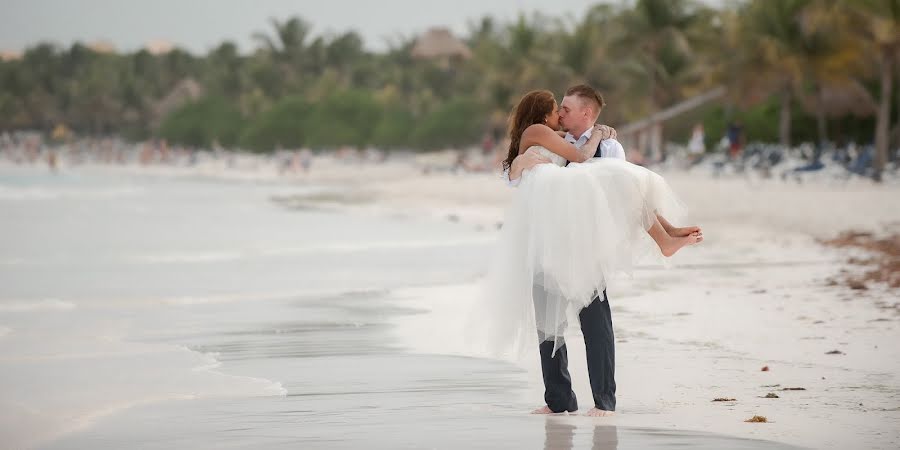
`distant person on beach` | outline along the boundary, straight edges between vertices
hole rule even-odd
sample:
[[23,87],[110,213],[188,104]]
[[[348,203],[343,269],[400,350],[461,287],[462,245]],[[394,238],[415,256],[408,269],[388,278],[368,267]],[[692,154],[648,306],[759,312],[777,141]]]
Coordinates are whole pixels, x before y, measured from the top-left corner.
[[48,151],[47,159],[48,167],[52,173],[56,173],[58,169],[58,159],[57,152],[53,150]]
[[495,149],[496,143],[494,137],[493,132],[489,131],[484,133],[481,144],[482,155],[491,155]]
[[738,122],[731,122],[728,127],[726,135],[729,143],[729,155],[731,159],[736,159],[741,155],[743,142],[743,130],[741,124]]
[[699,123],[693,127],[691,137],[688,144],[688,153],[691,164],[695,163],[699,159],[700,159],[705,152],[705,144],[704,140],[705,138],[703,124]]
[[614,337],[606,288],[610,276],[619,271],[629,271],[638,255],[650,251],[667,257],[703,239],[699,227],[676,228],[665,219],[682,215],[685,209],[662,178],[647,169],[625,161],[621,145],[612,138],[614,131],[603,125],[594,125],[605,101],[591,86],[580,85],[570,88],[558,106],[551,91],[532,91],[521,98],[510,119],[508,156],[504,162],[511,184],[518,186],[502,228],[497,260],[487,283],[496,289],[484,306],[497,340],[528,343],[536,328],[544,383],[546,405],[533,411],[536,415],[575,411],[579,408],[571,385],[564,334],[570,316],[577,315],[584,338],[593,405],[588,416],[607,416],[616,411]]
[[300,166],[304,173],[308,173],[311,167],[313,157],[312,152],[308,149],[303,149],[299,152]]

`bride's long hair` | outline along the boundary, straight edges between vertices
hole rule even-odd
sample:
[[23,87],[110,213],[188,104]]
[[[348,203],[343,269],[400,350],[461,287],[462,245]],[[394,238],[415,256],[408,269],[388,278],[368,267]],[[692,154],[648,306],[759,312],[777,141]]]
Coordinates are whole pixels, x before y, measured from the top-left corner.
[[548,115],[553,111],[555,100],[553,93],[547,90],[536,90],[528,93],[523,97],[513,110],[510,116],[509,125],[509,136],[510,142],[507,159],[503,161],[503,169],[507,171],[518,154],[522,135],[527,128],[534,124],[543,123]]

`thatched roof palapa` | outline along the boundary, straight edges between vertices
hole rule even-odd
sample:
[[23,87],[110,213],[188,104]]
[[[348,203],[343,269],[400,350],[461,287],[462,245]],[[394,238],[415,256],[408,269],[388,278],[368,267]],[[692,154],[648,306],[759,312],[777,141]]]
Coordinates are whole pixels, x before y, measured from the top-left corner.
[[111,54],[116,52],[116,47],[112,42],[105,40],[99,40],[86,44],[88,48],[97,53]]
[[23,57],[22,52],[18,51],[8,50],[0,50],[0,61],[10,61],[19,60]]
[[154,55],[161,55],[166,54],[170,52],[174,49],[174,45],[170,42],[165,40],[157,39],[156,40],[152,40],[145,43],[144,48],[150,53]]
[[429,59],[436,58],[459,57],[466,60],[472,56],[472,52],[464,42],[453,36],[449,29],[439,27],[430,29],[423,35],[418,38],[410,53],[415,57]]
[[833,83],[824,85],[819,92],[802,96],[801,102],[806,112],[813,114],[822,109],[826,117],[833,118],[843,117],[851,114],[860,117],[870,117],[877,114],[877,105],[875,100],[865,87],[855,80],[842,83]]
[[204,92],[202,87],[198,82],[191,78],[185,78],[178,82],[169,93],[154,105],[154,127],[158,126],[161,120],[172,111],[188,103],[201,97]]

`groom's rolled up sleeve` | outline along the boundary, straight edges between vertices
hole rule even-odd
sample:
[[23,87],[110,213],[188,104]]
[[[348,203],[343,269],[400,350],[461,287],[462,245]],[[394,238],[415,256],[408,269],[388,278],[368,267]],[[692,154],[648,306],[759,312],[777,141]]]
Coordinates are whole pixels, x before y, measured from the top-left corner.
[[613,139],[609,139],[601,141],[600,146],[600,153],[601,157],[606,158],[616,158],[624,160],[626,159],[626,155],[623,146],[617,140]]

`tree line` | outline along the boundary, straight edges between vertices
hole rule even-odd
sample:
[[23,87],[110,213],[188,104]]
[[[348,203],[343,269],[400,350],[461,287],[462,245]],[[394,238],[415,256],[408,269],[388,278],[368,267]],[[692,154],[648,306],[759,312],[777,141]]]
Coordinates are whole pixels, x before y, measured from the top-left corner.
[[[298,17],[271,20],[269,29],[254,34],[256,49],[243,55],[233,42],[224,42],[202,56],[177,48],[157,55],[144,50],[127,53],[101,52],[79,43],[66,48],[43,42],[26,49],[20,58],[0,61],[0,130],[51,130],[62,124],[80,135],[121,135],[135,139],[165,138],[177,144],[271,151],[277,148],[359,146],[428,149],[475,144],[487,133],[500,137],[510,108],[525,91],[541,87],[561,94],[570,84],[585,82],[601,90],[609,104],[601,120],[617,126],[636,120],[720,85],[727,87],[727,98],[667,127],[670,139],[685,139],[693,122],[705,123],[709,139],[719,138],[728,121],[740,120],[750,139],[793,145],[801,141],[873,144],[876,148],[876,168],[879,172],[900,139],[900,25],[900,0],[751,0],[715,8],[694,0],[638,0],[621,5],[598,4],[581,13],[560,17],[535,14],[504,23],[488,17],[471,22],[468,33],[459,37],[472,52],[468,58],[414,58],[415,36],[394,41],[385,51],[368,51],[355,31],[315,36],[312,24]],[[201,86],[202,94],[172,110],[160,110],[175,86],[189,79]]]

